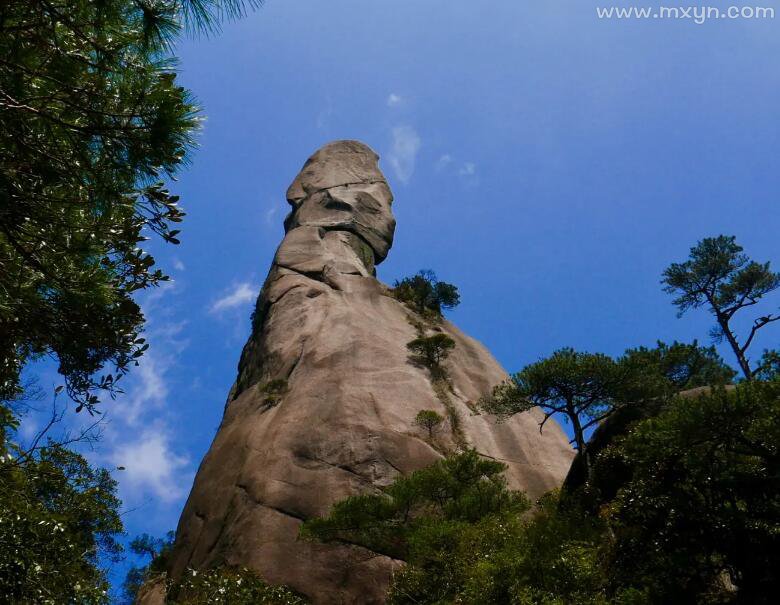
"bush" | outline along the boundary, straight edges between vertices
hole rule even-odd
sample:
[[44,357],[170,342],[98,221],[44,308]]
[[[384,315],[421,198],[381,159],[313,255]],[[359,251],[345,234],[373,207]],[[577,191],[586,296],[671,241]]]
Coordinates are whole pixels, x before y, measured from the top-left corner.
[[174,596],[168,602],[177,605],[305,605],[306,601],[285,587],[269,585],[250,570],[244,569],[219,568],[211,570],[203,571],[189,570],[184,578],[168,591]]
[[279,404],[288,390],[288,382],[284,379],[274,379],[265,384],[261,389],[261,391],[264,395],[263,404],[269,407],[272,407]]
[[441,365],[443,361],[447,358],[456,344],[454,340],[442,332],[429,337],[421,336],[407,343],[407,348],[412,354],[412,361],[429,369],[434,377],[441,377],[445,372]]
[[443,422],[444,418],[436,412],[432,410],[422,410],[415,416],[415,424],[421,428],[425,429],[428,433],[429,439],[432,439],[434,430]]
[[397,299],[410,305],[419,313],[423,314],[430,313],[441,315],[443,309],[451,309],[459,304],[460,298],[457,287],[448,283],[438,281],[435,274],[429,270],[422,270],[415,275],[395,282],[393,292]]

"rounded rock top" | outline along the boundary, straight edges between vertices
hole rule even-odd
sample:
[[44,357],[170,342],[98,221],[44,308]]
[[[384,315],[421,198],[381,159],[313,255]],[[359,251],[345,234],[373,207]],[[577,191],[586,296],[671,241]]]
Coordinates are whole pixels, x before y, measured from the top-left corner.
[[305,163],[287,191],[287,201],[295,207],[302,199],[315,192],[335,187],[356,184],[364,184],[380,182],[387,183],[385,178],[378,166],[379,155],[365,144],[355,140],[338,140],[326,144],[315,152]]

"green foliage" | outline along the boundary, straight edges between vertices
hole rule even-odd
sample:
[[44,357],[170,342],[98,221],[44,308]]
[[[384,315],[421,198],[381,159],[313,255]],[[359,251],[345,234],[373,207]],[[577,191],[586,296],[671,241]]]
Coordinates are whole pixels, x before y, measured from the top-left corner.
[[502,473],[506,465],[479,456],[473,449],[459,454],[439,461],[429,467],[398,478],[382,494],[368,494],[353,496],[335,505],[328,517],[308,520],[302,525],[302,535],[311,539],[361,544],[376,551],[407,560],[412,560],[432,547],[421,535],[433,535],[436,530],[432,525],[442,519],[445,532],[436,539],[446,541],[446,531],[455,531],[460,525],[473,523],[492,513],[522,513],[528,509],[528,502],[522,494],[508,490]]
[[459,603],[486,605],[496,603],[577,605],[694,603],[763,605],[773,602],[780,586],[776,573],[780,561],[780,384],[751,382],[727,389],[720,387],[696,397],[672,397],[656,416],[640,420],[595,457],[594,476],[610,478],[617,465],[622,468],[623,481],[595,512],[582,505],[579,492],[546,495],[532,511],[523,495],[508,490],[501,476],[503,465],[480,458],[473,450],[444,459],[429,468],[398,479],[381,494],[354,496],[336,504],[328,517],[305,522],[302,532],[309,538],[358,544],[407,562],[394,576],[388,602],[395,605]]
[[685,389],[708,385],[721,385],[730,382],[736,373],[725,364],[713,347],[702,347],[695,341],[691,344],[675,342],[671,345],[659,341],[655,348],[641,347],[627,350],[618,361],[602,354],[581,353],[569,348],[558,350],[550,357],[529,365],[506,382],[495,387],[491,395],[480,400],[480,407],[501,419],[539,406],[545,413],[541,426],[553,415],[560,414],[573,425],[575,435],[574,442],[580,452],[586,449],[585,431],[603,421],[619,408],[675,393]]
[[[646,590],[654,603],[701,603],[732,602],[758,604],[772,602],[779,588],[776,571],[780,565],[780,395],[777,383],[740,385],[732,392],[720,388],[696,398],[676,398],[657,416],[643,421],[598,458],[594,475],[610,474],[617,463],[630,470],[630,476],[607,507],[607,517],[614,540],[610,550],[611,585]],[[738,587],[736,594],[724,587],[724,573]]]
[[172,605],[305,605],[305,601],[287,588],[269,585],[252,572],[245,569],[221,568],[203,571],[189,570],[182,581],[169,588],[169,594],[176,595],[166,601]]
[[442,366],[443,361],[448,357],[451,351],[456,345],[455,341],[444,333],[437,333],[429,337],[421,336],[407,343],[407,349],[412,353],[411,357],[412,361],[427,368],[435,378],[441,377],[446,374],[445,370]]
[[261,390],[264,396],[264,404],[269,407],[272,407],[278,405],[288,390],[288,383],[286,379],[275,379],[264,384]]
[[755,378],[762,381],[780,380],[780,351],[774,350],[765,350],[761,359],[755,372]]
[[457,287],[448,283],[438,281],[434,272],[427,270],[421,270],[416,275],[394,282],[393,295],[399,300],[408,304],[419,313],[425,315],[432,313],[436,316],[440,316],[443,309],[451,309],[459,305],[460,299]]
[[780,316],[770,314],[757,318],[744,341],[740,342],[731,324],[732,319],[740,310],[757,304],[764,296],[780,287],[780,273],[771,271],[769,262],[757,263],[743,253],[743,248],[736,243],[735,237],[722,235],[714,238],[705,238],[690,250],[689,259],[681,263],[674,263],[665,270],[662,281],[666,291],[677,296],[673,302],[678,308],[680,317],[690,309],[705,307],[714,315],[717,324],[712,334],[717,340],[726,339],[733,352],[746,379],[751,380],[761,368],[751,368],[747,352],[757,332],[770,323],[780,320]]
[[660,391],[674,392],[704,386],[724,385],[730,383],[737,373],[726,364],[713,346],[701,347],[696,340],[690,344],[680,343],[676,341],[669,345],[659,340],[655,348],[640,347],[626,351],[620,363],[631,370],[631,376],[642,375],[646,381],[656,381],[655,389]]
[[91,467],[82,456],[52,442],[34,449],[24,450],[11,441],[12,432],[19,420],[6,406],[0,405],[0,557],[0,584],[5,602],[51,604],[70,603],[89,604],[108,603],[108,583],[98,558],[116,559],[122,550],[115,538],[123,530],[118,511],[120,503],[115,494],[116,486],[108,471]]
[[608,356],[601,354],[580,353],[568,347],[554,352],[552,356],[529,365],[506,382],[495,387],[491,396],[482,400],[479,405],[486,411],[497,415],[501,418],[529,410],[538,406],[546,413],[539,429],[553,414],[561,414],[573,425],[575,446],[582,452],[585,448],[585,431],[611,413],[615,406],[620,404],[624,384],[624,374],[618,364]]
[[150,234],[177,245],[179,230],[175,228],[185,215],[162,181],[176,172],[185,160],[197,123],[196,108],[188,91],[176,84],[175,61],[168,55],[184,20],[197,29],[213,27],[219,18],[240,15],[244,5],[259,4],[252,0],[5,0],[0,7],[0,263],[0,398],[9,399],[19,388],[19,374],[27,362],[46,355],[56,358],[70,397],[91,410],[97,403],[99,390],[116,393],[118,381],[148,347],[140,335],[144,318],[131,293],[157,285],[167,279],[143,247]]
[[415,417],[414,424],[427,431],[429,439],[432,439],[434,430],[443,422],[444,418],[434,410],[421,410]]
[[472,449],[445,459],[428,468],[398,479],[380,495],[355,496],[336,504],[328,518],[307,521],[302,528],[308,538],[361,544],[374,550],[404,559],[406,565],[394,575],[388,601],[392,605],[460,603],[474,605],[491,605],[497,603],[552,603],[607,604],[604,596],[606,583],[599,559],[599,540],[603,534],[601,520],[584,517],[576,510],[563,507],[554,493],[545,497],[530,516],[530,502],[521,494],[508,489],[501,474],[505,467],[498,462],[483,459]]
[[132,566],[128,571],[123,584],[123,589],[126,603],[130,605],[134,603],[139,591],[145,582],[154,577],[166,573],[168,560],[174,544],[175,532],[169,530],[164,539],[151,536],[145,533],[133,539],[129,545],[130,551],[141,557],[149,557],[149,562],[144,566]]

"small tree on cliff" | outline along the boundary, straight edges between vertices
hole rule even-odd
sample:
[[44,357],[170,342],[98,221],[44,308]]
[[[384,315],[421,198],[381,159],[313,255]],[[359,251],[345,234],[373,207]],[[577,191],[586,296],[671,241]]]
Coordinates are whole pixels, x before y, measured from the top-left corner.
[[714,238],[705,238],[691,248],[688,260],[670,265],[664,272],[662,281],[666,292],[677,295],[673,302],[678,308],[678,317],[691,309],[707,307],[717,321],[711,335],[718,341],[726,339],[746,380],[752,380],[771,364],[772,352],[766,352],[763,361],[756,367],[752,367],[747,352],[758,332],[767,325],[780,320],[780,315],[767,314],[756,318],[746,338],[740,340],[734,328],[732,321],[737,313],[744,308],[756,305],[764,296],[780,287],[780,274],[770,270],[770,262],[760,263],[751,260],[736,242],[735,237],[722,235]]
[[439,281],[432,270],[421,270],[415,275],[395,282],[393,291],[396,298],[401,301],[409,304],[419,313],[433,312],[437,315],[441,315],[443,309],[451,309],[459,305],[460,299],[457,287],[451,284]]
[[407,343],[407,347],[412,354],[412,360],[428,369],[435,378],[442,377],[445,373],[442,363],[449,355],[451,351],[455,346],[455,341],[444,333],[438,333],[429,337],[421,336]]
[[422,410],[415,416],[415,424],[428,432],[428,438],[432,440],[434,431],[443,422],[444,418],[434,410]]

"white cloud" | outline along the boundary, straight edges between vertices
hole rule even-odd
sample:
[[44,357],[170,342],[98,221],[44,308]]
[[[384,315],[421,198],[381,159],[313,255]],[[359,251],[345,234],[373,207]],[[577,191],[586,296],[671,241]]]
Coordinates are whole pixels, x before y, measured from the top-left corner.
[[177,258],[173,260],[173,267],[178,271],[183,271],[185,270],[185,266],[182,261]]
[[279,209],[278,204],[275,204],[266,211],[265,216],[265,220],[266,224],[270,225],[272,224],[277,213]]
[[476,174],[476,165],[471,162],[465,162],[461,167],[457,173],[461,176],[472,176]]
[[403,183],[407,183],[413,174],[415,166],[417,154],[421,145],[421,140],[417,132],[411,126],[397,126],[392,130],[393,142],[391,150],[387,156],[390,164],[394,170],[398,179]]
[[243,282],[238,284],[229,292],[224,296],[213,303],[208,311],[213,314],[243,305],[253,301],[256,297],[256,290],[247,282]]
[[169,437],[163,427],[158,427],[146,431],[137,439],[118,444],[112,452],[109,459],[114,466],[123,468],[118,474],[123,490],[131,490],[134,496],[152,495],[165,502],[171,502],[182,497],[187,478],[182,477],[181,469],[189,465],[189,458],[173,453],[169,443]]
[[113,474],[119,483],[120,496],[128,510],[143,505],[143,501],[153,497],[158,503],[157,512],[176,511],[192,479],[191,461],[173,446],[175,433],[183,424],[182,401],[178,401],[176,383],[171,375],[181,362],[181,355],[190,343],[182,334],[188,322],[180,320],[173,297],[181,291],[181,287],[167,282],[162,287],[151,292],[142,300],[142,308],[147,319],[144,337],[151,346],[124,380],[125,391],[111,407],[107,407],[101,443],[93,454],[97,463],[111,467],[124,467]]
[[439,171],[443,170],[451,164],[453,160],[452,156],[448,154],[444,154],[436,161],[436,170]]
[[388,107],[397,106],[403,102],[403,98],[399,95],[395,93],[390,93],[387,99],[386,103]]

